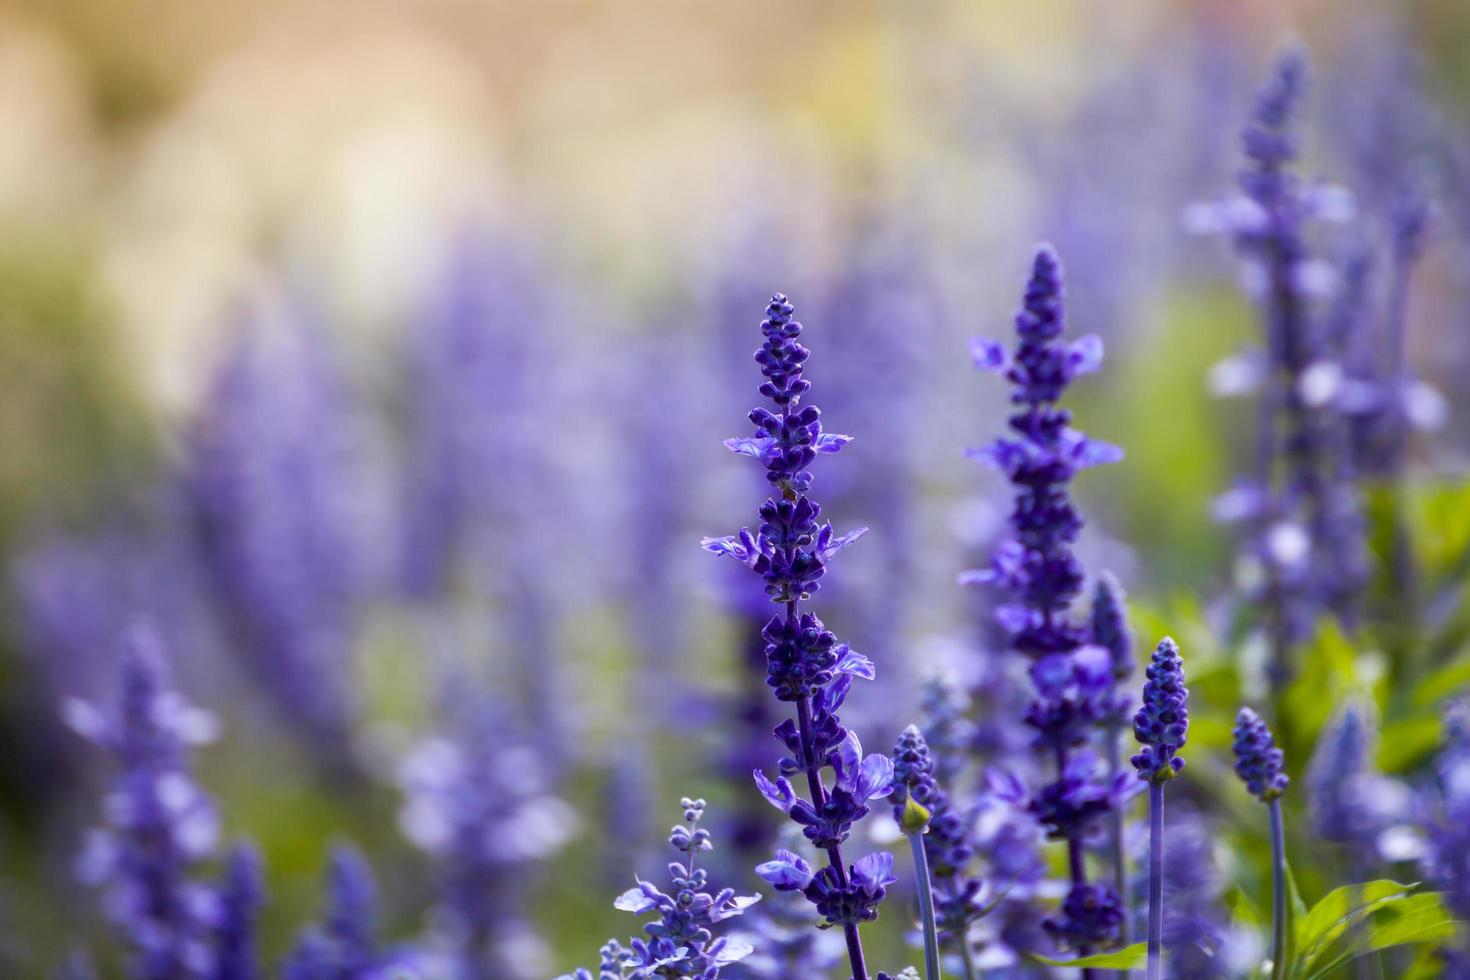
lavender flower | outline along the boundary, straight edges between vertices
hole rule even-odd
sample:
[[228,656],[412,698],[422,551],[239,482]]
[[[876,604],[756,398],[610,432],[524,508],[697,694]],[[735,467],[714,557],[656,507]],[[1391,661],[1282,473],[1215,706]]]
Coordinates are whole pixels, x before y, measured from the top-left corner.
[[[1091,642],[1109,652],[1113,686],[1103,697],[1103,733],[1110,778],[1116,782],[1122,772],[1122,729],[1127,724],[1132,698],[1121,693],[1120,688],[1134,670],[1133,636],[1127,618],[1126,597],[1121,585],[1111,573],[1104,571],[1099,575],[1095,588],[1091,613]],[[1128,910],[1127,861],[1124,843],[1125,819],[1122,807],[1114,807],[1109,816],[1109,829],[1114,891],[1125,906],[1119,937],[1120,945],[1128,946],[1131,930]]]
[[363,497],[351,436],[355,415],[323,337],[296,310],[287,315],[251,319],[239,330],[212,380],[203,412],[190,433],[184,483],[192,514],[200,561],[234,652],[285,720],[331,772],[351,771],[349,731],[355,708],[346,682],[353,641],[353,607],[364,580],[361,547],[353,529],[359,524],[349,506]]
[[792,977],[811,977],[828,976],[845,957],[844,945],[840,937],[831,932],[813,928],[820,920],[809,914],[810,906],[802,897],[780,896],[765,902],[746,916],[747,926],[731,938],[753,948],[753,953],[725,972],[728,977],[754,980],[787,980]]
[[1147,671],[1147,680],[1143,689],[1143,705],[1133,719],[1135,738],[1145,749],[1131,759],[1140,779],[1159,784],[1173,778],[1184,768],[1184,761],[1176,752],[1187,743],[1188,717],[1188,691],[1184,686],[1183,666],[1176,643],[1168,636],[1159,642]]
[[1114,663],[1107,649],[1087,645],[1088,629],[1067,616],[1068,607],[1081,590],[1085,573],[1070,549],[1084,523],[1066,490],[1076,471],[1122,458],[1119,450],[1070,428],[1070,413],[1056,403],[1073,378],[1096,369],[1102,360],[1101,342],[1091,335],[1064,345],[1060,340],[1064,329],[1061,265],[1055,253],[1045,245],[1037,250],[1022,309],[1015,318],[1019,341],[1012,355],[998,341],[975,341],[973,350],[979,366],[1005,375],[1016,386],[1011,400],[1020,409],[1008,420],[1017,437],[1003,437],[970,455],[1005,472],[1017,491],[1010,522],[1016,538],[999,548],[989,569],[967,575],[963,580],[999,584],[1018,600],[997,610],[997,621],[1008,631],[1011,648],[1032,658],[1031,675],[1038,697],[1027,713],[1027,722],[1036,732],[1035,744],[1053,755],[1058,778],[1038,791],[1029,807],[1053,838],[1068,841],[1071,890],[1048,930],[1055,938],[1085,953],[1094,945],[1114,940],[1121,916],[1118,897],[1107,887],[1088,884],[1083,841],[1112,806],[1118,784],[1097,779],[1095,755],[1079,749],[1105,712],[1100,698],[1112,687]]
[[496,705],[477,692],[478,697],[451,697],[445,708],[448,732],[422,741],[405,760],[399,776],[405,798],[399,819],[407,838],[433,858],[441,892],[436,917],[460,980],[511,980],[534,975],[535,966],[525,954],[540,943],[529,923],[521,917],[524,890],[537,863],[559,850],[575,831],[575,817],[568,805],[550,793],[538,754],[530,745],[514,737]]
[[1271,681],[1279,689],[1290,676],[1292,650],[1309,632],[1325,598],[1341,592],[1343,586],[1331,580],[1339,570],[1320,559],[1329,535],[1362,533],[1351,516],[1357,507],[1355,491],[1332,464],[1333,429],[1342,423],[1330,401],[1338,371],[1330,357],[1329,336],[1317,314],[1319,301],[1331,293],[1336,280],[1329,266],[1312,256],[1307,234],[1309,223],[1317,219],[1339,220],[1352,212],[1351,196],[1338,187],[1305,184],[1292,170],[1299,151],[1294,119],[1306,85],[1306,62],[1300,51],[1292,47],[1279,58],[1241,135],[1246,164],[1238,177],[1241,195],[1217,204],[1196,206],[1187,218],[1197,231],[1229,232],[1246,264],[1248,287],[1260,310],[1266,353],[1257,429],[1256,458],[1252,477],[1217,504],[1217,517],[1247,520],[1250,536],[1242,565],[1242,589],[1262,605]]
[[1250,708],[1242,707],[1239,711],[1234,732],[1233,749],[1236,757],[1235,770],[1250,792],[1262,802],[1267,803],[1281,795],[1289,784],[1289,779],[1284,771],[1284,755],[1281,749],[1275,746],[1273,735],[1263,720]]
[[[797,719],[783,721],[773,732],[787,750],[774,782],[758,769],[754,777],[763,796],[804,828],[807,840],[826,853],[828,865],[818,871],[787,850],[756,870],[782,891],[802,891],[828,922],[844,929],[854,980],[868,980],[857,924],[874,919],[887,886],[893,882],[891,854],[871,854],[848,866],[841,849],[854,824],[869,812],[869,801],[889,794],[893,763],[880,754],[864,756],[857,735],[843,726],[837,714],[856,676],[871,680],[876,671],[869,660],[838,641],[814,614],[803,612],[800,604],[816,592],[831,557],[862,534],[862,529],[837,536],[829,523],[819,523],[821,507],[807,495],[813,480],[808,468],[818,454],[838,452],[850,437],[824,432],[817,407],[800,403],[811,384],[802,375],[809,351],[798,342],[802,329],[784,295],[774,295],[761,328],[766,340],[754,356],[765,379],[758,389],[777,409],[756,408],[750,413],[755,435],[727,440],[727,449],[761,461],[774,494],[760,507],[761,525],[755,534],[745,527],[737,535],[703,540],[706,550],[742,561],[764,579],[766,595],[785,609],[765,626],[767,682],[778,700],[794,704]],[[800,798],[788,777],[804,773],[810,800]],[[829,788],[821,773],[830,766],[835,775]]]
[[209,980],[255,980],[260,975],[255,952],[257,920],[264,896],[260,856],[252,845],[241,843],[232,850],[227,860],[224,879],[219,889],[218,910],[214,927],[215,960]]
[[1164,637],[1154,652],[1143,691],[1143,705],[1134,718],[1134,736],[1145,749],[1130,760],[1141,778],[1150,784],[1150,849],[1148,971],[1149,980],[1160,980],[1162,972],[1164,842],[1163,784],[1177,776],[1185,762],[1177,753],[1187,742],[1188,716],[1188,691],[1185,687],[1182,660],[1173,638]]
[[376,942],[377,887],[367,862],[355,848],[342,844],[333,850],[327,874],[327,902],[322,921],[304,931],[282,969],[283,980],[374,980],[387,965]]
[[984,882],[966,874],[976,852],[972,829],[973,819],[956,808],[948,793],[941,789],[935,777],[935,764],[923,733],[911,724],[899,736],[893,755],[895,771],[893,797],[894,818],[902,825],[907,801],[912,799],[929,813],[928,828],[923,838],[928,864],[934,879],[935,914],[941,941],[954,942],[967,959],[969,955],[967,934],[970,924],[980,918],[986,910],[979,898]]
[[[1425,865],[1429,878],[1444,891],[1446,903],[1458,918],[1470,918],[1470,701],[1460,700],[1449,703],[1444,713],[1445,742],[1437,764],[1441,792],[1440,805],[1428,828],[1429,847]],[[1462,939],[1454,948],[1440,952],[1448,978],[1470,977],[1470,944]]]
[[1356,860],[1366,860],[1376,853],[1376,838],[1381,828],[1380,812],[1373,799],[1372,759],[1376,748],[1376,727],[1365,706],[1358,699],[1349,699],[1338,711],[1321,734],[1306,777],[1310,816],[1314,831],[1321,839],[1348,848]]
[[[633,939],[627,948],[613,939],[602,948],[599,980],[652,980],[656,978],[689,978],[693,980],[717,980],[723,967],[747,957],[753,950],[743,942],[713,935],[712,927],[740,915],[759,900],[759,896],[738,896],[728,887],[712,895],[707,892],[708,876],[706,869],[696,867],[696,855],[713,849],[709,832],[697,826],[706,809],[704,800],[681,799],[685,822],[672,829],[668,842],[685,857],[669,865],[673,895],[668,894],[645,880],[616,899],[615,908],[639,915],[657,911],[658,919],[644,926],[649,940]],[[581,968],[558,980],[594,980],[591,971]]]
[[131,949],[130,974],[138,980],[174,980],[205,976],[210,966],[209,919],[216,897],[193,877],[199,863],[212,853],[218,836],[218,820],[213,803],[194,782],[189,770],[190,747],[212,738],[215,724],[208,715],[188,705],[172,687],[158,639],[148,627],[136,624],[125,637],[120,673],[121,688],[116,706],[111,712],[77,700],[65,702],[64,717],[77,732],[114,755],[120,767],[106,801],[108,827],[93,832],[77,867],[82,879],[103,889],[106,914]]
[[1285,975],[1287,876],[1284,823],[1280,798],[1289,782],[1284,773],[1284,757],[1266,724],[1249,708],[1241,707],[1234,732],[1235,769],[1251,793],[1268,805],[1270,823],[1272,882],[1272,933],[1271,956],[1273,964],[1273,980],[1281,980]]

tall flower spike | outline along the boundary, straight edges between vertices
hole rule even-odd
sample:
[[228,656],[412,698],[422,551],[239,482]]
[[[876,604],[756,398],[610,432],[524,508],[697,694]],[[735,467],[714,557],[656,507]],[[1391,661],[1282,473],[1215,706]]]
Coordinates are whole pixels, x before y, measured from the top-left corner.
[[1176,753],[1187,741],[1188,717],[1188,691],[1185,687],[1182,659],[1173,638],[1165,637],[1158,645],[1146,673],[1142,707],[1134,718],[1135,736],[1144,749],[1131,760],[1140,778],[1149,783],[1150,811],[1150,840],[1148,974],[1149,980],[1160,980],[1162,974],[1164,827],[1163,785],[1182,770],[1185,761]]
[[[869,813],[869,802],[889,794],[893,763],[881,755],[864,756],[857,735],[843,726],[837,714],[855,678],[873,679],[873,662],[838,641],[816,616],[800,606],[816,592],[832,557],[866,529],[837,535],[830,524],[820,521],[821,507],[807,495],[813,483],[809,468],[819,454],[835,453],[851,440],[823,430],[819,409],[801,403],[811,384],[802,375],[810,352],[798,342],[803,329],[785,295],[773,296],[761,326],[764,342],[754,355],[764,379],[758,390],[775,406],[750,411],[755,434],[726,440],[728,450],[760,461],[773,494],[761,505],[759,529],[702,541],[705,550],[737,559],[762,577],[767,597],[784,608],[764,626],[767,683],[778,700],[794,705],[795,717],[779,724],[773,734],[786,750],[775,782],[758,769],[754,776],[761,795],[803,827],[807,839],[826,854],[827,866],[818,870],[790,851],[778,851],[776,860],[761,865],[757,872],[781,891],[802,891],[831,925],[842,927],[854,980],[869,980],[858,925],[877,917],[877,907],[893,880],[891,854],[871,854],[849,866],[841,849],[856,823]],[[801,798],[788,777],[804,776],[808,798]],[[834,776],[829,786],[823,772],[830,768]]]
[[284,980],[347,980],[370,976],[387,962],[378,949],[376,941],[377,889],[370,868],[357,848],[346,845],[336,847],[331,856],[326,879],[326,908],[322,921],[304,931],[282,969]]
[[107,915],[131,949],[130,975],[138,980],[174,980],[203,976],[210,961],[207,911],[215,904],[211,891],[194,877],[198,864],[213,852],[219,831],[215,805],[194,782],[189,767],[190,748],[213,737],[214,723],[210,716],[186,704],[173,688],[157,637],[147,626],[135,625],[125,638],[120,674],[121,688],[116,708],[109,712],[78,700],[65,703],[64,716],[73,729],[114,755],[120,767],[106,801],[107,827],[93,832],[77,865],[80,877],[104,890]]
[[1184,768],[1184,761],[1177,753],[1186,743],[1188,727],[1188,691],[1184,684],[1183,664],[1175,640],[1166,636],[1154,651],[1143,690],[1143,705],[1134,718],[1135,738],[1145,748],[1131,760],[1141,779],[1151,782],[1162,782],[1173,778]]
[[1284,753],[1275,746],[1272,734],[1263,720],[1251,708],[1243,707],[1239,710],[1234,734],[1235,770],[1252,794],[1268,806],[1270,824],[1273,910],[1271,955],[1274,966],[1272,980],[1282,980],[1285,974],[1284,954],[1287,925],[1286,921],[1287,877],[1284,824],[1280,799],[1290,781],[1284,772]]
[[226,864],[224,879],[219,892],[219,912],[215,927],[215,955],[210,980],[255,980],[259,975],[256,953],[256,930],[259,911],[264,901],[264,888],[259,852],[249,843],[240,843],[232,850]]
[[[1260,609],[1259,626],[1269,647],[1268,675],[1276,690],[1290,678],[1294,648],[1306,637],[1327,600],[1341,591],[1340,569],[1322,558],[1325,552],[1351,552],[1351,543],[1327,542],[1326,534],[1359,535],[1356,490],[1334,466],[1334,434],[1344,426],[1331,397],[1341,375],[1332,353],[1331,332],[1322,325],[1320,303],[1333,290],[1336,277],[1330,267],[1312,255],[1308,225],[1317,219],[1342,220],[1354,210],[1351,196],[1341,188],[1304,182],[1292,169],[1298,155],[1296,116],[1306,85],[1306,63],[1301,51],[1292,47],[1279,58],[1241,135],[1246,164],[1238,176],[1240,195],[1190,211],[1195,230],[1230,233],[1247,269],[1250,292],[1258,308],[1264,344],[1253,471],[1248,481],[1219,501],[1217,515],[1245,523],[1239,577],[1242,593]],[[1352,605],[1336,600],[1345,612]]]
[[[659,918],[644,925],[648,940],[633,939],[627,947],[612,939],[601,950],[600,980],[642,980],[646,978],[687,978],[691,980],[717,980],[721,969],[750,955],[752,948],[742,940],[714,935],[714,926],[739,916],[758,901],[760,896],[739,896],[727,887],[714,894],[708,893],[708,870],[696,866],[697,856],[713,849],[709,832],[698,826],[705,810],[705,800],[684,798],[680,801],[684,823],[674,826],[667,842],[684,857],[670,864],[671,894],[644,880],[623,894],[613,903],[617,909],[641,915],[656,911]],[[593,973],[583,968],[558,980],[591,980]]]
[[1265,804],[1284,793],[1290,781],[1284,771],[1284,755],[1281,749],[1275,746],[1274,738],[1265,722],[1250,707],[1242,707],[1238,713],[1234,734],[1233,748],[1236,759],[1235,770],[1250,792]]
[[940,941],[958,946],[965,957],[969,955],[967,932],[971,924],[987,911],[980,898],[984,883],[967,872],[977,850],[972,829],[973,820],[956,808],[949,794],[940,788],[935,773],[935,763],[924,735],[916,726],[910,725],[900,735],[894,749],[894,786],[892,798],[894,819],[904,829],[910,800],[922,807],[927,817],[923,842],[928,866],[933,878],[932,888],[936,920]]
[[1068,485],[1078,470],[1121,459],[1121,451],[1070,428],[1071,414],[1056,403],[1075,377],[1096,370],[1102,359],[1102,342],[1091,335],[1065,344],[1061,263],[1052,248],[1042,245],[1035,254],[1022,308],[1014,318],[1018,340],[1013,352],[997,341],[976,340],[971,347],[978,366],[1004,375],[1015,386],[1010,399],[1017,410],[1009,419],[1011,434],[969,455],[1004,472],[1016,490],[1010,521],[1013,538],[998,549],[988,569],[964,575],[961,581],[997,584],[1008,591],[1013,601],[995,611],[1013,649],[1032,658],[1031,677],[1038,694],[1025,719],[1036,732],[1035,744],[1055,762],[1057,778],[1038,792],[1028,806],[1052,837],[1068,841],[1071,891],[1047,928],[1054,938],[1085,953],[1095,944],[1113,941],[1122,915],[1112,888],[1088,884],[1084,840],[1111,806],[1118,784],[1097,779],[1093,754],[1075,751],[1087,743],[1092,729],[1105,715],[1115,670],[1108,650],[1088,645],[1089,630],[1067,614],[1082,586],[1085,572],[1071,550],[1084,521],[1068,495]]

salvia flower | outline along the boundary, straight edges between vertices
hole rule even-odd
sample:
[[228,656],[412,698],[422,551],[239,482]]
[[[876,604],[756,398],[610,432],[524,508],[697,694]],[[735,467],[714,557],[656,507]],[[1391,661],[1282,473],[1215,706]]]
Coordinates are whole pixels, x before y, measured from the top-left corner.
[[202,411],[189,433],[183,483],[192,518],[197,551],[218,614],[240,660],[279,713],[328,770],[351,771],[350,731],[355,709],[349,685],[355,601],[367,579],[356,504],[367,497],[355,435],[358,417],[325,336],[297,310],[252,318],[241,327],[211,381]]
[[212,854],[218,837],[218,817],[213,803],[195,783],[190,772],[190,748],[213,737],[215,724],[209,715],[188,705],[172,687],[157,636],[148,628],[137,624],[125,637],[120,674],[121,688],[115,708],[109,711],[78,700],[64,705],[65,720],[80,734],[113,754],[120,768],[106,799],[107,826],[92,833],[77,869],[84,880],[103,889],[106,914],[132,948],[130,972],[138,980],[171,980],[205,976],[211,962],[209,927],[216,899],[211,890],[195,878],[199,863]]
[[[1445,742],[1437,762],[1440,785],[1440,804],[1428,827],[1428,847],[1425,864],[1426,873],[1436,886],[1443,889],[1445,902],[1459,919],[1470,917],[1470,701],[1458,700],[1447,706],[1444,715]],[[1441,952],[1446,971],[1445,976],[1455,978],[1470,977],[1470,944],[1462,938],[1454,948]]]
[[949,794],[940,788],[934,775],[935,765],[923,733],[911,724],[899,736],[893,753],[894,769],[893,811],[895,819],[903,828],[909,799],[923,807],[928,816],[923,842],[933,883],[935,916],[941,940],[964,942],[969,924],[982,916],[986,910],[980,898],[984,883],[966,873],[976,853],[971,818],[956,808]]
[[1310,815],[1315,832],[1324,840],[1347,847],[1361,854],[1371,853],[1380,828],[1379,812],[1372,798],[1372,761],[1376,746],[1376,726],[1366,707],[1355,698],[1341,707],[1321,734],[1307,773],[1307,785]]
[[370,867],[357,848],[341,844],[332,851],[326,878],[326,908],[321,923],[306,928],[282,968],[284,980],[371,980],[386,966],[378,947],[376,936],[378,891]]
[[1070,428],[1071,413],[1056,404],[1070,381],[1097,369],[1102,359],[1102,342],[1093,335],[1065,343],[1061,261],[1049,246],[1041,246],[1035,254],[1022,308],[1014,318],[1018,340],[1013,352],[997,341],[975,340],[972,351],[978,366],[1002,374],[1015,386],[1010,399],[1017,409],[1008,422],[1013,433],[969,454],[1003,472],[1016,489],[1010,521],[1013,538],[998,549],[988,569],[963,576],[963,581],[995,583],[1009,591],[1013,601],[995,611],[1013,649],[1032,658],[1031,677],[1038,694],[1025,719],[1036,732],[1035,744],[1055,760],[1057,779],[1037,792],[1029,807],[1053,837],[1067,839],[1072,887],[1050,932],[1081,950],[1116,937],[1110,930],[1122,920],[1118,897],[1108,888],[1088,885],[1083,841],[1112,806],[1117,783],[1097,777],[1095,755],[1079,751],[1106,713],[1105,697],[1114,685],[1114,657],[1106,648],[1089,645],[1089,628],[1068,615],[1069,606],[1081,590],[1086,574],[1071,549],[1084,523],[1067,490],[1078,470],[1121,459],[1121,451]]
[[1285,772],[1284,753],[1274,744],[1274,738],[1268,727],[1255,711],[1243,706],[1238,713],[1234,734],[1233,749],[1236,758],[1235,770],[1251,794],[1265,803],[1281,795],[1290,782]]
[[1143,689],[1143,705],[1134,717],[1134,731],[1137,741],[1145,748],[1131,760],[1141,779],[1151,782],[1162,782],[1173,778],[1184,768],[1184,761],[1177,753],[1186,743],[1188,727],[1188,691],[1184,684],[1183,664],[1176,643],[1167,636],[1159,644],[1146,671],[1147,679]]
[[1323,554],[1354,552],[1355,543],[1328,540],[1333,535],[1361,536],[1356,490],[1333,459],[1343,441],[1334,434],[1345,425],[1334,402],[1342,372],[1319,304],[1337,288],[1338,277],[1329,265],[1311,254],[1309,225],[1316,220],[1343,220],[1353,213],[1352,197],[1339,187],[1304,182],[1293,169],[1299,154],[1296,116],[1305,91],[1307,68],[1302,51],[1291,47],[1278,60],[1241,135],[1245,164],[1238,177],[1240,195],[1216,204],[1195,206],[1186,219],[1197,231],[1230,233],[1245,264],[1247,290],[1259,306],[1265,352],[1255,373],[1259,378],[1256,454],[1252,475],[1217,503],[1217,518],[1243,521],[1246,533],[1238,576],[1241,592],[1260,608],[1260,627],[1269,646],[1271,681],[1278,686],[1289,678],[1291,652],[1309,633],[1320,610],[1334,605],[1348,616],[1354,604],[1346,594],[1361,587],[1361,578],[1344,578],[1345,567],[1323,559]]
[[399,824],[408,838],[433,859],[439,889],[435,920],[448,955],[456,962],[458,980],[513,980],[534,975],[534,954],[541,944],[531,925],[522,918],[523,894],[538,863],[560,850],[577,828],[572,808],[551,793],[541,760],[523,738],[517,738],[503,711],[475,687],[476,698],[450,696],[444,710],[449,719],[444,732],[425,739],[414,748],[400,768],[399,779],[404,795]]
[[[753,950],[745,941],[714,935],[713,927],[739,916],[758,901],[760,896],[738,896],[729,887],[710,895],[707,870],[696,866],[697,855],[713,849],[709,832],[698,825],[705,811],[705,801],[685,798],[680,801],[685,820],[671,830],[668,843],[685,857],[670,864],[671,894],[644,880],[618,898],[614,907],[640,916],[654,911],[659,917],[644,926],[648,939],[634,939],[626,947],[614,939],[602,947],[599,980],[652,980],[656,978],[688,978],[692,980],[717,980],[723,967],[746,958]],[[593,980],[592,971],[581,968],[559,980]]]
[[242,843],[233,848],[228,857],[223,881],[219,889],[217,918],[214,927],[216,951],[214,965],[210,975],[211,980],[255,980],[260,975],[255,951],[257,921],[264,898],[263,875],[259,853],[252,845]]
[[[778,700],[793,704],[796,717],[780,723],[773,734],[786,750],[775,781],[758,769],[754,775],[761,795],[801,826],[808,840],[826,854],[827,866],[817,870],[788,850],[760,867],[761,876],[782,890],[803,892],[828,922],[843,929],[855,980],[868,980],[857,924],[877,917],[877,907],[893,879],[891,854],[871,854],[849,866],[841,850],[855,823],[869,813],[869,802],[889,795],[893,765],[884,755],[864,755],[857,735],[843,726],[837,714],[856,678],[873,679],[874,664],[841,642],[801,605],[817,591],[832,556],[863,534],[862,529],[838,535],[821,517],[821,507],[807,495],[813,483],[809,468],[819,454],[838,452],[851,439],[824,431],[819,408],[801,403],[811,384],[803,375],[809,352],[799,341],[803,329],[785,296],[773,296],[761,328],[765,340],[754,356],[765,379],[758,389],[774,408],[757,407],[749,415],[755,434],[725,441],[731,452],[754,458],[762,465],[773,494],[761,505],[759,529],[701,542],[708,551],[740,560],[762,578],[767,596],[783,608],[764,628],[767,683]],[[789,777],[804,776],[808,798],[799,796]],[[830,786],[823,774],[828,768],[834,773]]]

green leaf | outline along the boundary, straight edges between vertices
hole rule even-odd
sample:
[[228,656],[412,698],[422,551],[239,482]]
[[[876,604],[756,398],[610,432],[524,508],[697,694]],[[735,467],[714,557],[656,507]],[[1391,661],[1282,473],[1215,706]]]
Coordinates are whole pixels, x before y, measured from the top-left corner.
[[1411,703],[1419,709],[1432,708],[1451,695],[1458,693],[1470,685],[1470,657],[1461,657],[1431,673],[1416,684],[1411,695]]
[[1147,959],[1147,942],[1140,942],[1118,951],[1069,960],[1052,959],[1032,953],[1032,958],[1046,965],[1060,967],[1129,970],[1145,966]]
[[1396,946],[1437,941],[1453,935],[1462,924],[1454,920],[1443,904],[1438,893],[1427,893],[1406,897],[1393,908],[1394,918],[1381,925],[1369,923],[1364,934],[1349,949],[1308,975],[1306,980],[1321,980],[1346,963],[1361,956]]
[[1405,899],[1415,886],[1384,879],[1339,887],[1320,900],[1298,924],[1297,946],[1302,958],[1301,964],[1304,969],[1310,969],[1314,963],[1354,920],[1364,918],[1394,899]]
[[1388,722],[1382,725],[1377,761],[1380,768],[1387,773],[1405,772],[1433,753],[1441,742],[1441,721],[1434,713],[1420,716],[1403,718]]

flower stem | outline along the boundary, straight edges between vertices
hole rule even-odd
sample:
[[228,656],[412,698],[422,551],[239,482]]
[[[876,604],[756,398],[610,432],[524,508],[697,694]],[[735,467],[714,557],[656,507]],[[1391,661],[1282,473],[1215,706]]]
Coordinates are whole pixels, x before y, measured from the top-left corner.
[[1151,781],[1149,785],[1150,817],[1149,923],[1148,927],[1147,968],[1147,980],[1162,980],[1163,870],[1163,824],[1164,802],[1162,781]]
[[[1110,848],[1111,852],[1114,890],[1121,904],[1123,915],[1120,927],[1119,945],[1125,948],[1130,945],[1131,933],[1131,905],[1127,883],[1127,868],[1124,847],[1124,815],[1120,804],[1110,811]],[[1106,734],[1110,777],[1116,782],[1121,769],[1120,734],[1120,725],[1115,721],[1109,725]],[[1129,971],[1121,971],[1122,980],[1128,980]]]
[[[826,794],[820,773],[820,764],[812,751],[810,703],[806,697],[797,699],[798,729],[802,757],[800,761],[805,770],[813,805],[820,810],[826,803]],[[868,980],[864,954],[856,922],[843,922],[843,930],[852,971],[852,980]],[[828,860],[835,873],[840,884],[845,887],[848,882],[848,872],[839,844],[827,849]],[[795,618],[795,603],[788,605],[788,618]]]
[[907,833],[913,856],[924,941],[926,980],[940,980],[940,968],[939,947],[931,880],[923,840],[923,830]]
[[1272,967],[1271,980],[1286,980],[1288,965],[1284,962],[1286,941],[1286,907],[1287,897],[1285,843],[1281,806],[1279,797],[1270,800],[1269,805],[1271,840],[1273,901],[1272,906],[1272,941],[1271,945]]

